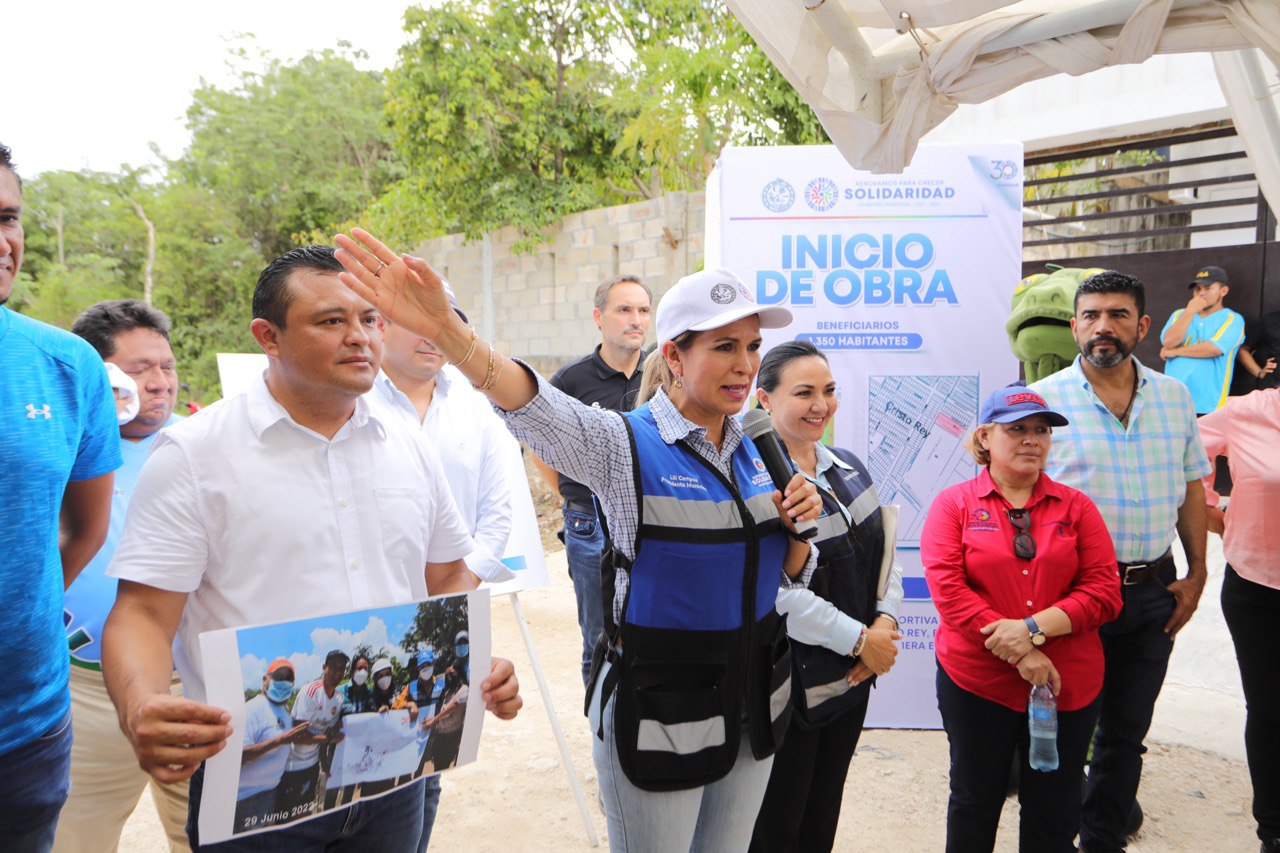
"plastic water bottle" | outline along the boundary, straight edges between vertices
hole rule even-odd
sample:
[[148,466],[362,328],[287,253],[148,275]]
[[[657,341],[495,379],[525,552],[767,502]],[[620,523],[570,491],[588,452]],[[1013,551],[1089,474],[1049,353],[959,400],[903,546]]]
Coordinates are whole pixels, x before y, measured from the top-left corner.
[[1031,687],[1028,708],[1028,717],[1030,737],[1029,762],[1032,769],[1040,771],[1055,771],[1059,764],[1057,745],[1057,736],[1058,728],[1056,699],[1048,685]]

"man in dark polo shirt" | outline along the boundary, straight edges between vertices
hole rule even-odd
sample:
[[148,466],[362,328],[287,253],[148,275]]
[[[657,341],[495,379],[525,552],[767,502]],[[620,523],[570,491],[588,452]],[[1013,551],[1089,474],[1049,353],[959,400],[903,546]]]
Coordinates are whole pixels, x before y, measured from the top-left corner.
[[[592,352],[562,367],[551,379],[552,385],[587,404],[621,412],[633,408],[640,385],[644,341],[651,319],[651,291],[633,274],[618,274],[607,279],[596,289],[593,317],[603,340]],[[569,574],[574,584],[579,622],[583,639],[582,669],[584,685],[588,678],[594,644],[603,629],[603,605],[600,572],[603,532],[596,512],[594,496],[588,488],[558,473],[534,457],[541,472],[563,501],[564,527],[560,535],[565,543]]]

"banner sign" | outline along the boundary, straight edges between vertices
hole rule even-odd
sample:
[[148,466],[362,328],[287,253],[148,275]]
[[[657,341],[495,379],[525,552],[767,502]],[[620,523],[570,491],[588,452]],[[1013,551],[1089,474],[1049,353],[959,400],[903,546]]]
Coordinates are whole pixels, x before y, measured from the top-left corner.
[[883,505],[899,505],[898,547],[907,599],[901,617],[903,640],[894,670],[878,682],[867,716],[867,726],[939,728],[935,695],[933,638],[938,619],[922,575],[918,549],[921,528],[932,500],[944,487],[974,477],[977,469],[961,442],[976,423],[979,402],[990,392],[1018,378],[1018,366],[1005,343],[1008,296],[1021,277],[1022,148],[1019,144],[921,145],[912,165],[901,176],[856,172],[832,146],[726,148],[708,183],[708,266],[728,267],[753,289],[760,304],[786,306],[795,314],[791,328],[764,331],[764,350],[787,339],[807,339],[826,352],[841,395],[829,442],[853,451],[868,465]]

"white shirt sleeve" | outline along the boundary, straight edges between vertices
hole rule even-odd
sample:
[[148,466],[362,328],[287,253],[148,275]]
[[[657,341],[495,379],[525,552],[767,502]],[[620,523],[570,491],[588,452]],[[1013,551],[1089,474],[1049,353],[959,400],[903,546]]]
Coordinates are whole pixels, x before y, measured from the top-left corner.
[[888,615],[897,621],[900,615],[901,606],[904,596],[904,589],[902,580],[903,569],[899,561],[895,558],[892,563],[884,597],[878,600],[876,604],[876,612]]
[[314,706],[314,702],[309,698],[307,688],[310,685],[304,685],[297,695],[291,714],[294,720],[300,722],[309,722],[317,715],[317,710]]
[[477,549],[465,522],[458,510],[436,452],[427,441],[423,440],[418,444],[426,457],[426,466],[429,477],[429,487],[433,495],[434,516],[430,521],[430,536],[425,558],[427,563],[444,563],[465,558]]
[[833,604],[805,588],[784,588],[779,589],[776,601],[776,608],[779,613],[787,616],[787,633],[789,637],[803,643],[824,647],[843,655],[850,655],[864,627],[859,621],[843,613]]
[[107,572],[108,576],[143,584],[167,591],[189,593],[196,590],[204,575],[208,554],[208,542],[196,480],[182,447],[162,432],[156,438],[151,452],[143,466],[131,498],[121,539]]
[[465,558],[468,568],[483,580],[494,582],[510,579],[514,574],[500,562],[506,550],[512,527],[512,488],[507,472],[510,454],[519,455],[519,447],[500,420],[489,411],[484,411],[479,420],[484,426],[483,446],[484,452],[477,490],[476,523],[473,535],[477,548]]

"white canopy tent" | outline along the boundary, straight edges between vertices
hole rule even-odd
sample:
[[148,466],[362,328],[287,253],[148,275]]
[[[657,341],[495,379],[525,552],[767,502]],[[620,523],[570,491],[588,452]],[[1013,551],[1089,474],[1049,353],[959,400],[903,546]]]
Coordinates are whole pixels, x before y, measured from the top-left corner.
[[1060,73],[1079,75],[1109,66],[1143,62],[1156,53],[1215,52],[1215,65],[1240,135],[1255,166],[1261,188],[1274,207],[1280,207],[1280,96],[1269,90],[1269,77],[1280,64],[1280,2],[1276,0],[728,0],[728,5],[779,70],[813,108],[833,142],[854,167],[875,172],[900,172],[909,164],[921,136],[953,114],[959,104],[984,102],[1023,83]]

